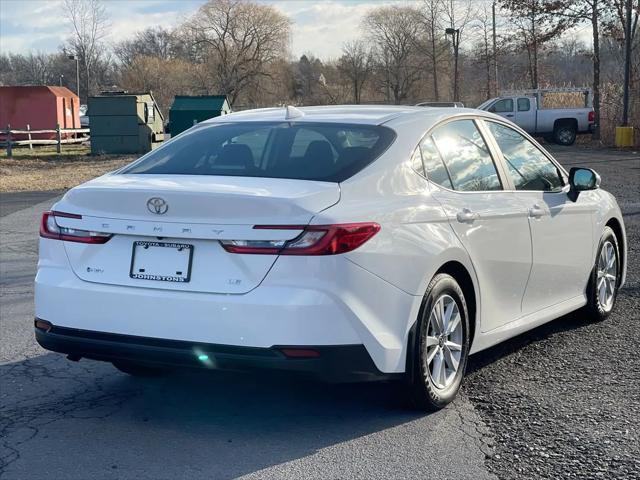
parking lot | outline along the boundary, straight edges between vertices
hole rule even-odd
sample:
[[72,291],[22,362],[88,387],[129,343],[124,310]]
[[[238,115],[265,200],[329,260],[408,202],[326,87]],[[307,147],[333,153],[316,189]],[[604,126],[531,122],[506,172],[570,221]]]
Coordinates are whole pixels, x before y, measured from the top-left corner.
[[0,330],[0,479],[217,478],[460,478],[464,479],[615,478],[640,478],[640,362],[636,351],[640,341],[640,153],[575,147],[551,149],[565,166],[590,166],[602,175],[602,186],[616,196],[625,216],[629,250],[629,272],[614,314],[603,324],[586,323],[576,312],[472,357],[460,397],[446,410],[428,415],[406,409],[394,384],[328,385],[286,376],[212,373],[184,373],[149,379],[136,379],[117,372],[111,365],[84,360],[76,363],[38,347],[33,337],[33,281],[37,256],[38,218],[59,193],[2,195],[0,226],[1,319]]

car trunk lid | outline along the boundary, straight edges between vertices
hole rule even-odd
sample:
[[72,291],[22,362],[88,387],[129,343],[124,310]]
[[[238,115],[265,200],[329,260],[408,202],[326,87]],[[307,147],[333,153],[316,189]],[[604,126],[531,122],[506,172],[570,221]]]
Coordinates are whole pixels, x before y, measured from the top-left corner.
[[71,190],[53,208],[58,211],[82,215],[82,218],[56,217],[59,226],[114,234],[107,243],[100,245],[65,242],[65,249],[74,272],[83,280],[106,284],[212,293],[243,294],[258,286],[275,261],[278,255],[244,255],[227,253],[218,240],[289,240],[300,234],[301,230],[254,229],[254,225],[307,225],[314,215],[340,201],[340,192],[338,183],[266,178],[163,175],[126,175],[110,174]]

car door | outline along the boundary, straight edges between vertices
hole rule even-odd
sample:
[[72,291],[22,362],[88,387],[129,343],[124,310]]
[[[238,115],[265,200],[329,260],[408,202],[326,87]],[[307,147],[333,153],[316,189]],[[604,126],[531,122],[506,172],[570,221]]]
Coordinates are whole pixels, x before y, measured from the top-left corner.
[[590,195],[580,195],[575,203],[569,199],[567,181],[562,171],[532,140],[506,124],[485,120],[485,125],[499,148],[512,184],[519,198],[528,209],[532,240],[533,263],[522,306],[523,315],[529,314],[584,294],[592,264],[593,238],[593,216],[597,206]]
[[531,242],[526,209],[513,193],[504,191],[503,180],[505,173],[495,161],[475,121],[471,118],[451,121],[435,128],[420,144],[426,174],[432,185],[432,194],[441,204],[449,219],[451,226],[469,254],[479,283],[481,331],[489,331],[518,318],[521,314],[521,303],[531,265]]
[[514,104],[513,98],[504,98],[496,101],[488,110],[488,111],[508,119],[508,120],[515,121]]
[[515,123],[528,133],[533,134],[536,130],[536,116],[535,99],[524,97],[518,97],[516,104]]

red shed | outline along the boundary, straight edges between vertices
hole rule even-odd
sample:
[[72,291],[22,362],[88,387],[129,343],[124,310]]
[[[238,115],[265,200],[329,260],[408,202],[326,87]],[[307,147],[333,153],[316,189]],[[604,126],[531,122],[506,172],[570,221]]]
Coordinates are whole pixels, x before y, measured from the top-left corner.
[[[62,128],[80,128],[79,109],[79,99],[74,93],[65,87],[49,86],[0,86],[0,129],[6,129],[8,124],[13,129],[25,129],[28,124],[32,130],[47,129],[55,129],[57,123]],[[55,138],[55,134],[37,135],[33,134],[31,138]]]

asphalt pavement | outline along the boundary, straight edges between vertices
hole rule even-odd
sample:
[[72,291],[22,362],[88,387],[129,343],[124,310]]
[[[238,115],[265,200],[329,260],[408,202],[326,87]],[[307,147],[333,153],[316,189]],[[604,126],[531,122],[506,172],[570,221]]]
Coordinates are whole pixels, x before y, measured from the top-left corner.
[[16,192],[0,193],[0,217],[3,217],[9,214],[32,206],[38,203],[43,202],[62,194],[64,191],[29,191],[25,192]]
[[33,279],[37,257],[37,232],[40,213],[51,205],[57,192],[29,200],[16,197],[0,219],[0,479],[30,479],[319,478],[439,478],[443,479],[640,478],[640,445],[638,425],[640,410],[640,362],[637,355],[640,290],[640,155],[610,150],[591,150],[576,148],[552,149],[566,166],[589,165],[602,173],[603,187],[615,193],[624,212],[629,240],[629,274],[615,312],[605,323],[590,324],[578,314],[569,315],[472,357],[460,397],[444,411],[427,415],[405,409],[394,384],[329,385],[276,374],[185,373],[150,379],[136,379],[120,373],[108,364],[84,360],[76,363],[41,349],[33,338]]

